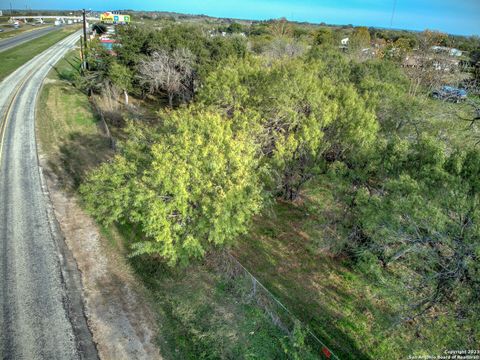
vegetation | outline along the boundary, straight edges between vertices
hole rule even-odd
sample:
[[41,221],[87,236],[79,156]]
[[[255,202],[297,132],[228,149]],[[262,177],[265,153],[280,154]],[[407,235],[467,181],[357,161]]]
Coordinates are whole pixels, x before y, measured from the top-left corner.
[[127,142],[113,162],[104,165],[90,175],[88,180],[81,190],[92,214],[106,225],[115,222],[138,225],[146,239],[134,245],[135,254],[159,254],[171,264],[184,263],[190,258],[203,256],[209,245],[221,245],[229,242],[239,234],[247,230],[246,226],[251,216],[257,212],[260,206],[260,187],[254,170],[256,166],[255,149],[246,135],[234,134],[229,124],[219,116],[206,111],[186,110],[165,115],[163,129],[151,137],[144,131],[132,129]]
[[1,54],[2,58],[0,65],[0,80],[3,79],[33,57],[39,54],[73,32],[77,30],[76,28],[67,28],[60,31],[51,32],[45,35],[2,52]]
[[[475,145],[478,139],[478,98],[472,90],[467,103],[453,104],[429,98],[431,90],[442,85],[473,86],[476,68],[443,68],[453,60],[433,50],[433,44],[479,50],[478,40],[453,37],[429,30],[419,34],[363,28],[312,28],[293,24],[283,19],[246,25],[179,24],[169,17],[158,31],[137,25],[122,27],[116,59],[93,43],[89,52],[89,71],[73,80],[80,89],[104,95],[130,93],[139,109],[157,109],[155,116],[144,119],[131,108],[126,95],[121,114],[124,120],[114,124],[121,140],[115,157],[85,176],[79,190],[89,212],[109,230],[116,226],[126,239],[132,262],[151,291],[160,311],[173,329],[171,340],[186,358],[309,358],[298,349],[303,335],[292,329],[284,342],[255,304],[244,302],[228,341],[221,332],[222,320],[205,316],[241,298],[236,284],[218,292],[225,280],[208,260],[226,246],[342,358],[393,358],[430,354],[453,348],[474,348],[478,337],[480,280],[478,262],[480,248],[479,205],[480,154]],[[242,335],[254,321],[270,335],[259,337],[256,346]],[[342,53],[337,42],[346,35],[351,40]],[[414,57],[419,65],[404,64],[408,55]],[[185,276],[195,280],[195,286],[184,285]],[[478,60],[473,50],[470,65]]]

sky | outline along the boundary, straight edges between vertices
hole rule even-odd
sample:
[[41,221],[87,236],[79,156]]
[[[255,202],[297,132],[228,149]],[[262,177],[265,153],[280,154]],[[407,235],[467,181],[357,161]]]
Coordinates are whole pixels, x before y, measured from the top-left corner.
[[[106,10],[125,9],[167,11],[191,14],[203,14],[218,17],[223,17],[258,20],[285,17],[290,20],[317,23],[324,22],[330,24],[348,24],[412,30],[434,29],[453,34],[472,35],[480,35],[480,0],[321,0],[172,0],[71,0],[0,0],[0,9],[8,9],[12,3],[13,8],[22,9],[75,9],[83,7],[101,11]],[[394,7],[395,11],[392,17]]]

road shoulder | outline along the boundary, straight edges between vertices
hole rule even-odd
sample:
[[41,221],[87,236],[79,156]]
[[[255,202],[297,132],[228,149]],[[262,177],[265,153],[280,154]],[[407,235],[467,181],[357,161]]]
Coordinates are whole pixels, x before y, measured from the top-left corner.
[[[102,147],[105,140],[98,127],[87,97],[68,83],[58,79],[66,62],[61,62],[44,85],[37,110],[37,121],[36,128],[40,151],[40,162],[54,213],[67,248],[72,254],[81,276],[86,317],[101,359],[162,359],[157,344],[158,330],[155,319],[155,313],[151,311],[145,290],[131,269],[119,244],[113,243],[101,235],[101,230],[83,210],[72,188],[77,182],[82,173],[98,163],[99,153],[105,150],[105,157],[108,149]],[[74,60],[75,53],[71,53],[69,61]]]

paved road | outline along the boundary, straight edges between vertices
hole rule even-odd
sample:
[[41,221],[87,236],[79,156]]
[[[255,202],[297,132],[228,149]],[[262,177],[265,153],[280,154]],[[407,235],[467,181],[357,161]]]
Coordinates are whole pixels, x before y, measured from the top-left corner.
[[75,33],[53,46],[24,65],[0,83],[0,119],[1,123],[0,144],[0,359],[62,359],[97,358],[94,349],[83,314],[82,305],[78,305],[79,290],[73,295],[69,273],[64,270],[65,255],[62,251],[61,241],[51,209],[38,163],[34,122],[37,97],[43,80],[53,64],[61,58],[78,40],[79,34]]
[[0,40],[0,52],[7,50],[21,44],[39,37],[44,35],[52,31],[60,29],[59,27],[49,26],[50,27],[43,28],[36,30],[29,31],[21,33],[11,38]]

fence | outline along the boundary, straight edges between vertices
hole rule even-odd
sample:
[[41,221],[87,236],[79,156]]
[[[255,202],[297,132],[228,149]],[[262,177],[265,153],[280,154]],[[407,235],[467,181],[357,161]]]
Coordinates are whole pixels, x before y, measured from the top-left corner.
[[[217,265],[223,274],[236,281],[244,281],[247,288],[247,296],[251,297],[259,307],[263,309],[275,325],[288,335],[292,334],[296,324],[302,323],[256,278],[231,254],[225,253]],[[318,355],[320,359],[339,359],[316,335],[303,324],[305,331],[305,343]]]

